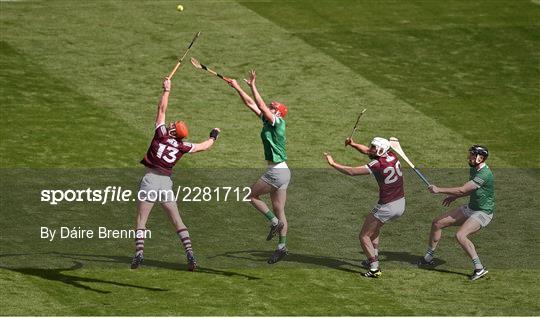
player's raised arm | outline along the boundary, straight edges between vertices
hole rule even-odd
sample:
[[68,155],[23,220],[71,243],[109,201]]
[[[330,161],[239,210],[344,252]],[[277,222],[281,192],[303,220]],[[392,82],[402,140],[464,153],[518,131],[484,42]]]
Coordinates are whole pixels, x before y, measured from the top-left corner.
[[245,79],[246,83],[250,86],[251,90],[256,102],[257,106],[260,111],[269,122],[273,124],[275,120],[275,116],[270,110],[260,95],[256,86],[256,74],[254,70],[252,70],[249,75],[249,79]]
[[346,146],[348,145],[354,148],[358,151],[362,153],[367,155],[369,151],[370,147],[368,147],[362,144],[356,143],[354,142],[352,138],[348,138],[345,140],[345,144]]
[[324,155],[329,165],[336,169],[338,171],[344,174],[352,176],[359,175],[366,175],[371,173],[369,169],[365,166],[352,167],[343,165],[336,163],[330,154],[326,153],[324,153]]
[[473,180],[466,182],[465,184],[460,187],[448,188],[440,188],[434,185],[429,185],[428,189],[431,193],[436,194],[440,193],[458,197],[466,196],[470,194],[474,191],[478,189],[479,187]]
[[193,153],[205,151],[211,148],[215,142],[217,140],[220,133],[220,129],[218,128],[214,128],[210,133],[210,134],[209,138],[205,141],[197,144],[193,144],[192,147],[193,147],[190,151],[190,153]]
[[232,87],[237,91],[244,104],[258,116],[260,116],[261,112],[261,111],[257,106],[255,102],[241,87],[237,82],[236,80],[230,78],[229,85]]
[[156,127],[160,125],[165,123],[165,118],[166,112],[168,105],[168,101],[171,87],[171,83],[169,78],[165,78],[163,82],[163,92],[159,101],[157,110],[156,121],[155,120]]

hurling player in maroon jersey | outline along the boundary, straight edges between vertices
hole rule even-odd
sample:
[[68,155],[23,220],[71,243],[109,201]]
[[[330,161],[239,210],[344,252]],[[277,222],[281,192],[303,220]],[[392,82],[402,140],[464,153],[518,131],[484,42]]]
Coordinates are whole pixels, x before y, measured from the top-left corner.
[[359,235],[360,242],[365,255],[369,259],[361,263],[365,267],[369,267],[369,271],[364,274],[364,276],[378,278],[381,274],[378,259],[378,250],[380,229],[386,223],[398,218],[404,213],[405,207],[405,203],[403,183],[403,177],[400,163],[397,157],[390,149],[390,144],[388,140],[376,136],[371,142],[370,147],[356,143],[350,138],[346,139],[345,144],[350,146],[362,153],[367,155],[372,161],[365,165],[356,167],[346,166],[336,163],[330,154],[324,153],[326,159],[330,166],[343,173],[352,176],[373,174],[379,186],[379,201],[370,214],[366,216],[363,226]]
[[193,271],[196,267],[196,261],[194,256],[188,231],[180,216],[172,188],[172,181],[171,177],[173,167],[184,154],[200,152],[207,150],[213,145],[220,132],[219,128],[214,128],[210,133],[210,137],[205,141],[197,144],[193,144],[182,140],[188,136],[188,129],[185,123],[181,121],[172,122],[165,126],[165,115],[167,110],[171,84],[170,80],[166,78],[163,83],[163,92],[158,106],[155,124],[155,133],[148,150],[141,163],[146,166],[146,174],[141,180],[139,193],[138,212],[136,223],[136,251],[131,266],[132,270],[138,268],[143,261],[144,241],[146,230],[146,224],[153,205],[157,201],[161,203],[176,231],[184,247],[188,263],[188,270]]

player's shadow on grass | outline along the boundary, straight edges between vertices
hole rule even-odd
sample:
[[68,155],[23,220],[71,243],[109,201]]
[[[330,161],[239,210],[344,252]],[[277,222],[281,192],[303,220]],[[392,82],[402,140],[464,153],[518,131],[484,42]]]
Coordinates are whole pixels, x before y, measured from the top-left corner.
[[[60,253],[54,252],[53,254],[66,258],[68,258],[80,261],[84,261],[106,263],[126,264],[126,268],[132,261],[131,257],[121,256],[101,255],[70,253]],[[219,270],[198,266],[196,272],[201,273],[209,274],[226,276],[230,277],[235,276],[247,278],[249,280],[257,280],[261,278],[231,271]],[[181,266],[177,263],[166,262],[157,260],[145,259],[143,263],[143,267],[150,267],[167,269],[172,270],[180,270]]]
[[[380,254],[381,261],[395,261],[407,263],[416,266],[418,261],[422,256],[411,254],[407,252],[382,251]],[[469,277],[467,274],[450,270],[438,268],[439,266],[443,265],[447,262],[439,258],[434,258],[435,264],[432,266],[422,266],[418,268],[430,271],[436,271],[436,272],[452,274]]]
[[150,291],[168,291],[160,288],[147,287],[101,279],[82,277],[68,274],[64,272],[80,269],[83,267],[83,263],[74,261],[74,265],[67,268],[56,268],[52,269],[42,268],[29,268],[31,267],[16,268],[0,267],[0,268],[26,275],[36,276],[43,279],[60,282],[79,288],[86,290],[106,294],[111,292],[105,291],[87,286],[81,283],[91,283],[108,284],[117,286],[144,289]]
[[[418,261],[422,256],[409,253],[410,252],[381,251],[379,254],[379,259],[383,262],[395,262],[404,263],[412,265],[417,266]],[[435,266],[439,266],[444,264],[447,262],[441,259],[437,258],[433,260],[435,260]]]
[[[282,262],[291,262],[303,264],[308,264],[326,267],[352,273],[362,273],[363,269],[361,265],[361,260],[348,259],[314,255],[295,253],[290,253]],[[244,250],[240,251],[229,252],[213,256],[214,257],[226,257],[261,262],[266,262],[272,252],[253,250]],[[382,262],[398,262],[416,266],[417,262],[421,256],[416,255],[405,252],[400,252],[386,251],[380,253],[380,258]],[[466,274],[445,269],[436,268],[446,263],[446,261],[437,258],[434,267],[425,268],[420,266],[421,269],[464,276],[469,276]]]
[[[331,257],[296,253],[291,253],[283,259],[282,262],[289,262],[322,266],[347,272],[354,273],[361,273],[359,260],[345,259]],[[253,261],[266,263],[272,252],[253,250],[245,250],[241,251],[234,251],[216,255],[212,257],[227,257],[237,259]]]
[[[70,259],[75,265],[65,268],[48,268],[26,267],[12,267],[0,266],[0,269],[8,270],[25,275],[35,276],[47,280],[61,282],[79,288],[94,292],[106,294],[111,292],[89,287],[82,283],[96,283],[107,284],[124,287],[144,289],[150,291],[169,291],[166,289],[148,287],[107,280],[75,276],[64,272],[77,270],[84,267],[84,262],[115,263],[126,264],[126,270],[131,262],[131,257],[69,253],[64,253],[52,252],[50,253],[16,254],[1,254],[0,258],[8,257],[31,256],[46,258],[52,256],[60,257]],[[201,273],[228,276],[239,276],[251,280],[260,278],[228,271],[209,269],[211,268],[198,267],[197,271]],[[163,268],[177,270],[179,269],[178,264],[152,260],[145,260],[144,264],[148,267]]]

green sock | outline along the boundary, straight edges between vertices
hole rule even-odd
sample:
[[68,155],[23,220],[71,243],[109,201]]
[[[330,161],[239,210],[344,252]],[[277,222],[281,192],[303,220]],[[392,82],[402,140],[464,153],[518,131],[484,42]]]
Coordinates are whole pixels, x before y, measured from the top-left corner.
[[287,242],[287,236],[285,235],[280,235],[279,238],[278,249],[281,249],[285,247]]
[[277,218],[271,210],[269,210],[269,211],[265,213],[266,218],[274,224],[274,225],[278,223],[278,219]]

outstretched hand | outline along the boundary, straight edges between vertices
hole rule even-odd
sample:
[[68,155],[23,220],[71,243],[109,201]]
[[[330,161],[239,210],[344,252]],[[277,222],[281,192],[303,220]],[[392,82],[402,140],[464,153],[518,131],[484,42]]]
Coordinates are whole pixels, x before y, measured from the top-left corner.
[[256,75],[255,70],[251,70],[249,74],[249,78],[243,80],[250,86],[251,86],[255,85],[256,77]]
[[346,138],[345,142],[345,146],[351,145],[353,143],[353,139],[349,137],[350,138]]
[[428,189],[430,193],[435,194],[439,193],[440,192],[438,187],[434,185],[429,185]]
[[331,166],[335,164],[335,162],[333,158],[330,154],[325,152],[324,154],[323,154],[329,165],[331,165]]

